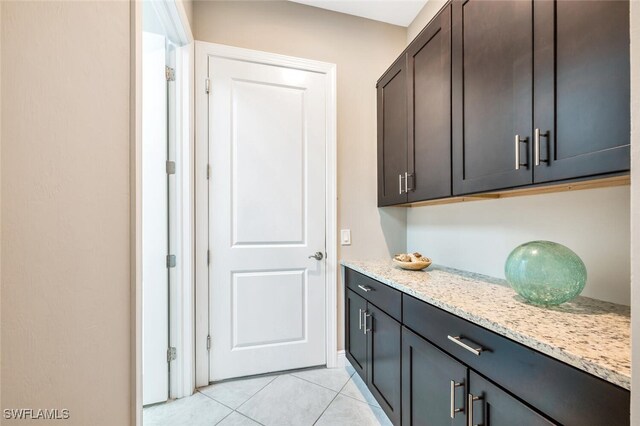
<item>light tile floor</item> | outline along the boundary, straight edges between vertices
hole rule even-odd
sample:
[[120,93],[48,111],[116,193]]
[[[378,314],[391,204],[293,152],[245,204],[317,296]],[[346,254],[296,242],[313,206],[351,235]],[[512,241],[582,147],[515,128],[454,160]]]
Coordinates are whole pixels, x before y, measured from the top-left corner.
[[322,368],[223,382],[199,389],[193,396],[146,408],[143,413],[143,426],[197,426],[201,425],[242,426],[304,426],[308,425],[337,426],[364,426],[391,425],[390,421],[351,366],[332,369]]

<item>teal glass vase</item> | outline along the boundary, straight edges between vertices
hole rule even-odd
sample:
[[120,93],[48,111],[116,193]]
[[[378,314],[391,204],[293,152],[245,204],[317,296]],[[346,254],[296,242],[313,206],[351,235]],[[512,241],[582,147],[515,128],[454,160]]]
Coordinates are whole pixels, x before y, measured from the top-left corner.
[[587,278],[586,268],[580,257],[567,247],[560,244],[548,241],[532,241],[516,247],[509,255],[505,264],[505,276],[512,288],[522,297],[529,302],[536,305],[547,306],[559,305],[572,299],[580,294],[584,288]]

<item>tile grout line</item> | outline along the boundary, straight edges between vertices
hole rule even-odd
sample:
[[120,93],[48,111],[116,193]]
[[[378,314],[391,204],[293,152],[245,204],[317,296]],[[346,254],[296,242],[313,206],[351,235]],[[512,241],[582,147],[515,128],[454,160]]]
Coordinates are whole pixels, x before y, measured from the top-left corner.
[[[219,421],[216,423],[214,424],[216,425],[220,424],[223,421],[233,413],[234,412],[233,410],[225,416]],[[227,408],[229,408],[228,406]]]
[[261,426],[265,426],[264,424],[242,413],[237,411],[233,411],[244,417],[256,423]]
[[[354,397],[347,394],[343,394],[341,393],[341,395],[342,395],[357,401],[362,402],[369,405],[373,407],[382,409],[383,408],[379,405],[375,405],[365,400],[364,401]],[[354,371],[351,376],[352,379],[356,372]],[[346,385],[346,383],[341,390],[340,392],[343,390]],[[361,390],[359,389],[358,389],[359,391]]]
[[[273,376],[273,378],[267,383],[259,389],[248,398],[233,411],[237,411],[241,414],[243,414],[237,410],[240,408],[245,404],[251,399],[263,390],[277,379],[277,378],[283,376],[281,375],[276,375],[278,376]],[[250,418],[250,419],[255,421],[254,419]]]
[[[297,376],[294,374],[289,374],[292,376],[296,378],[307,382],[331,391],[334,392],[339,392],[337,393],[341,392],[336,390],[320,384],[304,378]],[[351,378],[351,376],[350,375],[345,384],[339,389],[342,390],[347,383],[348,383]]]
[[381,406],[372,404],[366,401],[364,401],[354,397],[347,394],[343,394],[341,393],[340,395],[361,403],[366,404],[374,408],[382,409],[382,407]]
[[327,410],[339,395],[341,395],[342,390],[344,389],[351,379],[353,375],[351,375],[344,385],[343,385],[337,393],[325,408],[319,416],[314,422],[311,426],[316,425],[316,423],[320,420]]
[[[254,396],[263,389],[276,379],[279,376],[274,376],[271,380],[262,387],[252,394],[241,404],[236,408],[234,408],[222,402],[203,392],[199,389],[196,389],[196,393],[199,393],[208,398],[232,410],[232,412],[237,410],[241,406]],[[241,415],[243,413],[237,412]],[[226,382],[224,383],[228,383],[230,382]]]

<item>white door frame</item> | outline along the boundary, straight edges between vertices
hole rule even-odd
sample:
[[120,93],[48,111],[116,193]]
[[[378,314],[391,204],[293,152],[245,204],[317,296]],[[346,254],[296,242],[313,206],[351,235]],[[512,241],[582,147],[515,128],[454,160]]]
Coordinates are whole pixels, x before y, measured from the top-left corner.
[[336,65],[328,63],[211,43],[196,41],[195,46],[195,207],[195,312],[196,316],[195,329],[195,343],[196,387],[209,385],[209,351],[207,347],[207,339],[209,335],[209,277],[207,260],[209,245],[208,183],[207,176],[209,151],[208,144],[208,95],[206,89],[206,81],[208,77],[208,58],[212,56],[315,72],[325,75],[327,100],[326,105],[326,248],[326,351],[327,367],[337,367],[337,275],[338,271],[337,254],[337,216],[336,95]]
[[[194,145],[193,92],[194,46],[192,32],[182,2],[177,0],[159,0],[152,2],[163,16],[168,39],[180,46],[176,50],[176,172],[177,228],[176,245],[184,261],[177,263],[181,266],[176,272],[178,285],[174,286],[171,297],[175,303],[175,322],[171,324],[171,329],[180,332],[181,337],[176,344],[178,352],[185,355],[178,358],[175,366],[172,370],[171,379],[175,384],[171,391],[171,399],[191,395],[195,388],[194,333],[194,307],[193,303],[194,285],[193,241],[194,229],[193,217],[194,195],[193,162]],[[132,319],[131,336],[131,424],[136,425],[142,424],[142,256],[142,222],[141,211],[142,189],[141,171],[142,161],[142,57],[143,5],[141,1],[131,0],[130,5],[131,52],[130,139],[130,190],[131,214],[130,225],[131,269],[131,315]]]

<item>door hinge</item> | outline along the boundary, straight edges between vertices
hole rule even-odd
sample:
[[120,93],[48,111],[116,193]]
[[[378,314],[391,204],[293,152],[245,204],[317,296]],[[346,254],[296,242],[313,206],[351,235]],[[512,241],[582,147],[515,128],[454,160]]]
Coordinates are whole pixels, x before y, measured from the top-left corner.
[[177,351],[175,347],[169,347],[167,350],[167,362],[172,362],[170,361],[176,360],[177,356]]
[[207,180],[209,180],[211,175],[211,167],[208,163],[206,171],[206,176]]
[[207,253],[207,265],[210,265],[211,257],[211,252],[208,248]]
[[208,95],[210,92],[210,79],[205,79],[205,91]]
[[166,264],[167,268],[174,268],[176,265],[176,256],[174,255],[167,255],[166,260]]
[[166,80],[169,81],[175,81],[175,71],[173,68],[166,66],[165,69]]
[[175,161],[166,161],[166,172],[168,175],[172,175],[176,173],[176,165]]
[[207,337],[207,350],[210,350],[211,346],[211,337],[209,334]]

